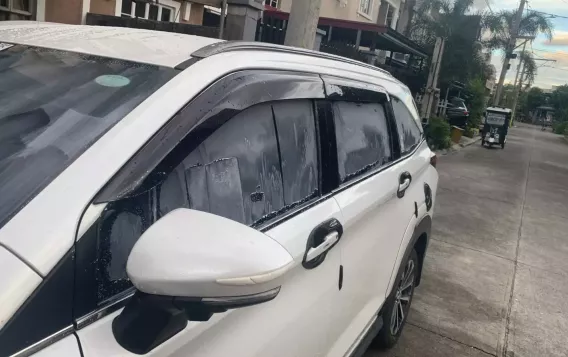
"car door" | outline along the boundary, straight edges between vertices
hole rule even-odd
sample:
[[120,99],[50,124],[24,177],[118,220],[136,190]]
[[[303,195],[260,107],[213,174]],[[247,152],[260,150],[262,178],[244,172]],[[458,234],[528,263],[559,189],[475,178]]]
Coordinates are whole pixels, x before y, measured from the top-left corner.
[[337,158],[338,186],[332,194],[342,210],[344,235],[340,243],[344,279],[340,297],[341,311],[337,312],[335,328],[340,330],[330,355],[343,356],[354,348],[360,336],[375,320],[385,298],[399,247],[407,225],[406,216],[414,211],[411,205],[406,206],[401,198],[407,187],[400,184],[405,164],[398,161],[399,150],[397,137],[392,135],[394,126],[385,90],[378,86],[333,78],[323,77],[327,87],[336,88],[335,95],[330,96],[332,108]]
[[[130,173],[148,171],[138,166],[148,160],[168,142],[175,143],[160,161],[138,187],[118,198],[107,199],[114,196],[103,191],[85,213],[77,243],[78,270],[75,313],[78,335],[84,357],[135,356],[118,344],[113,334],[113,321],[133,292],[125,272],[125,265],[130,250],[141,234],[154,222],[174,209],[182,207],[213,213],[258,229],[280,243],[294,257],[294,267],[288,272],[279,294],[274,300],[256,306],[215,314],[206,322],[190,321],[187,327],[147,353],[148,356],[324,356],[330,347],[329,332],[339,292],[340,251],[331,244],[321,247],[317,243],[341,239],[339,220],[342,214],[334,199],[322,196],[321,175],[321,162],[318,158],[319,132],[316,128],[313,98],[323,98],[323,83],[319,77],[285,72],[245,71],[220,80],[194,100],[155,137],[115,178],[123,183],[110,182],[106,187],[123,193],[132,183]],[[235,189],[227,191],[218,187],[220,177],[232,179]],[[194,123],[184,138],[179,130],[190,122]]]

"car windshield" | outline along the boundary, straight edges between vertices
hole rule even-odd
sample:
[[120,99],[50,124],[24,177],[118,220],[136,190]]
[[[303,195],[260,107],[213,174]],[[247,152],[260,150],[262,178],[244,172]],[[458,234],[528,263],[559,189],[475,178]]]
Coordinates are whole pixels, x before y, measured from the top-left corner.
[[49,49],[0,43],[0,228],[3,225],[102,135],[178,72],[174,69]]

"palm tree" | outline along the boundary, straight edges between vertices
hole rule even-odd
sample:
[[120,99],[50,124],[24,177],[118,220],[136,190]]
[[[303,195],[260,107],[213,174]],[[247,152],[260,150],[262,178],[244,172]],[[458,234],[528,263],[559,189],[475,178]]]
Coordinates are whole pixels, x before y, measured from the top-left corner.
[[[533,55],[526,51],[521,53],[520,58],[522,65],[524,69],[524,78],[523,82],[527,82],[528,87],[533,84],[537,74],[538,68],[535,61]],[[522,86],[522,82],[518,85]]]
[[[483,19],[483,28],[489,31],[489,38],[483,44],[491,50],[500,49],[507,51],[510,43],[513,22],[516,16],[516,10],[506,10],[493,14],[486,14]],[[535,37],[540,34],[544,34],[548,40],[552,40],[554,26],[547,16],[535,11],[528,11],[522,18],[519,27],[519,36],[528,36]]]

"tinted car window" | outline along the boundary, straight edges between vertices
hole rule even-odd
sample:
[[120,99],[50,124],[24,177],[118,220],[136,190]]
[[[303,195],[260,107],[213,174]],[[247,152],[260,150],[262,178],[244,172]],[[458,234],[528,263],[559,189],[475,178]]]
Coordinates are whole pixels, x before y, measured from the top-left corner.
[[384,107],[380,104],[373,103],[334,102],[333,107],[338,157],[338,167],[341,181],[344,182],[369,170],[383,165],[391,160],[392,153]]
[[391,102],[395,117],[396,123],[402,154],[405,154],[411,151],[420,143],[422,135],[421,131],[417,123],[404,103],[396,97],[391,97]]
[[284,201],[287,206],[296,205],[317,195],[318,189],[317,158],[317,147],[315,125],[312,103],[308,101],[288,101],[273,104],[273,109],[278,136],[278,140],[281,154],[284,189]]
[[175,75],[177,71],[155,66],[62,51],[17,45],[0,50],[0,196],[2,200],[0,207],[0,227],[4,224],[101,136],[145,99]]
[[[277,133],[271,104],[256,105],[238,114],[213,132],[181,158],[181,163],[167,172],[156,172],[164,177],[159,184],[149,190],[119,201],[110,203],[93,232],[88,233],[96,235],[97,255],[94,259],[98,266],[95,272],[97,283],[97,303],[101,303],[131,286],[125,271],[128,256],[134,244],[143,232],[154,222],[176,208],[189,208],[204,211],[228,218],[247,225],[254,225],[273,217],[286,208],[286,202],[290,204],[309,196],[317,189],[317,180],[311,180],[316,174],[315,144],[313,120],[309,111],[310,103],[301,104],[296,108],[287,104],[274,105],[281,124]],[[286,162],[286,185],[288,191],[285,197],[278,139],[282,138],[282,163]],[[306,187],[301,187],[297,180],[306,180]],[[301,150],[291,148],[296,144]],[[288,137],[295,132],[296,137]]]

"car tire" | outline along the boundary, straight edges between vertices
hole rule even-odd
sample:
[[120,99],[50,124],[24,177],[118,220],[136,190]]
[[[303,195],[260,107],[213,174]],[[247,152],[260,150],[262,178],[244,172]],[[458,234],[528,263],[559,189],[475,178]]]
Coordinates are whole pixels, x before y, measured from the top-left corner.
[[383,326],[373,341],[373,345],[379,348],[386,349],[392,348],[397,342],[401,334],[409,313],[415,286],[420,267],[417,252],[413,249],[411,253],[399,268],[395,284],[392,291],[385,304],[382,312],[383,322]]

